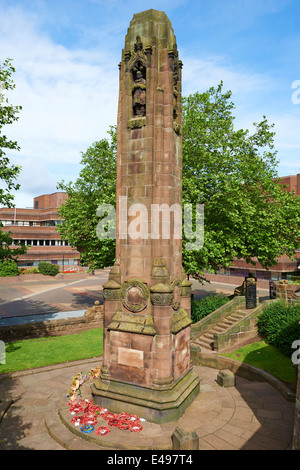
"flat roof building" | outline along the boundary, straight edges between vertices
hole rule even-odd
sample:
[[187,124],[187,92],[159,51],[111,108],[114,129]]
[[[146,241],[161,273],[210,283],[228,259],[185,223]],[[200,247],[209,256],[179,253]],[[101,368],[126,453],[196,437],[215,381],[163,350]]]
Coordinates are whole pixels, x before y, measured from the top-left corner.
[[18,257],[18,266],[38,266],[40,261],[45,261],[65,267],[79,265],[80,254],[76,249],[69,246],[67,242],[61,239],[57,227],[61,222],[59,218],[58,211],[59,206],[65,202],[68,195],[64,192],[56,192],[51,194],[45,194],[34,198],[34,208],[0,208],[0,221],[3,225],[2,229],[6,232],[11,232],[11,237],[15,243],[20,243],[29,247],[27,253]]
[[[238,283],[251,272],[257,277],[258,281],[268,281],[272,280],[277,281],[283,279],[290,279],[295,275],[300,276],[300,250],[295,251],[295,259],[293,260],[285,255],[282,256],[277,259],[277,264],[271,267],[267,270],[261,266],[261,265],[254,257],[253,261],[256,261],[256,265],[249,264],[243,259],[237,259],[225,270],[223,269],[214,274],[206,273],[207,280],[230,283]],[[285,176],[279,178],[279,183],[285,186],[287,191],[294,192],[295,196],[300,196],[300,174],[295,175]]]

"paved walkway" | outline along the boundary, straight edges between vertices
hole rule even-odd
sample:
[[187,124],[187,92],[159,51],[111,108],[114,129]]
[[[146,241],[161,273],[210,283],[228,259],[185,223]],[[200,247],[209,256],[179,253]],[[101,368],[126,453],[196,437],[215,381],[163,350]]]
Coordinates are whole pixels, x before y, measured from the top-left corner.
[[[177,422],[160,425],[145,422],[143,431],[138,434],[113,429],[108,436],[98,438],[98,444],[102,444],[102,448],[121,448],[125,446],[133,449],[137,446],[146,448],[150,442],[153,448],[172,449],[171,436],[177,426],[187,430],[194,430],[198,433],[200,450],[211,449],[290,449],[294,422],[294,404],[288,402],[268,384],[251,382],[237,377],[236,387],[225,389],[218,386],[216,382],[218,370],[198,366],[194,368],[201,378],[201,392],[184,414]],[[21,449],[48,450],[80,449],[99,450],[99,446],[78,437],[64,426],[58,416],[58,411],[75,374],[82,371],[86,373],[91,369],[100,365],[101,357],[0,376],[0,449],[17,450]],[[0,317],[8,319],[14,316],[48,313],[77,310],[79,305],[86,308],[98,298],[101,286],[107,277],[107,271],[103,270],[94,277],[70,282],[26,282],[0,286]],[[214,283],[203,286],[194,281],[193,288],[197,296],[202,297],[210,293],[231,294],[235,286]],[[89,387],[84,386],[84,390],[89,395]]]
[[[115,450],[126,446],[133,450],[138,447],[159,445],[160,449],[172,449],[171,436],[177,426],[185,430],[193,430],[199,435],[199,450],[236,450],[240,449],[259,450],[272,450],[291,449],[294,419],[294,404],[286,401],[280,394],[267,383],[253,382],[237,377],[236,386],[231,388],[222,388],[216,384],[217,370],[195,365],[195,370],[201,378],[200,393],[177,422],[160,425],[146,422],[143,431],[137,434],[114,429],[106,436],[97,438],[105,450],[115,444]],[[65,397],[74,376],[77,372],[87,372],[101,363],[101,358],[92,359],[36,369],[0,377],[0,450],[20,450],[24,449],[43,450],[85,449],[94,450],[102,448],[75,435],[64,426],[58,417],[59,404]],[[86,384],[83,389],[83,398],[88,398],[90,387]]]
[[59,314],[63,312],[76,311],[85,310],[93,305],[96,299],[102,301],[102,284],[106,282],[108,275],[108,270],[102,270],[94,276],[83,273],[81,279],[66,275],[61,279],[55,279],[44,276],[47,279],[35,279],[33,274],[30,279],[22,280],[22,278],[9,283],[0,283],[0,319],[22,317],[37,315],[48,315]]
[[[9,318],[31,317],[37,315],[44,315],[44,319],[51,319],[51,314],[56,320],[63,311],[66,314],[73,311],[84,311],[93,305],[96,299],[102,301],[102,286],[108,279],[109,268],[101,270],[97,270],[94,276],[83,273],[79,273],[76,275],[64,275],[58,279],[47,276],[37,277],[42,275],[35,275],[11,279],[0,279],[0,321]],[[235,285],[218,283],[213,282],[202,285],[197,281],[192,280],[193,284],[192,288],[196,298],[201,298],[211,294],[222,293],[225,295],[231,295],[234,291]],[[259,289],[260,296],[266,295],[266,291]],[[2,322],[3,326],[8,322]]]

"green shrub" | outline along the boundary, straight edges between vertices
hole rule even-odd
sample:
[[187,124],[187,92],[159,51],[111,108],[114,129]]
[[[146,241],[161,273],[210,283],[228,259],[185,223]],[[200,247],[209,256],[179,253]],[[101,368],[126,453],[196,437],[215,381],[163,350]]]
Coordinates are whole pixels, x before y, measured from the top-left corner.
[[12,260],[7,260],[0,262],[0,275],[1,277],[12,276],[17,276],[19,273],[19,269],[16,262]]
[[300,319],[300,303],[288,304],[283,300],[274,302],[265,307],[263,311],[258,318],[257,323],[258,331],[259,335],[266,339],[269,344],[275,347],[284,354],[290,357],[294,351],[291,347],[292,343],[300,338],[300,327],[299,323]]
[[40,273],[46,275],[55,276],[59,271],[59,266],[46,262],[40,262],[38,265],[38,269]]
[[300,276],[291,276],[291,280],[293,283],[294,284],[300,284]]
[[209,295],[202,299],[197,300],[193,300],[191,304],[191,318],[194,324],[203,318],[217,309],[226,303],[230,300],[228,297],[223,297],[218,295],[212,296],[214,295]]
[[27,271],[28,274],[35,274],[39,273],[39,269],[36,267],[31,267],[33,268],[29,268]]

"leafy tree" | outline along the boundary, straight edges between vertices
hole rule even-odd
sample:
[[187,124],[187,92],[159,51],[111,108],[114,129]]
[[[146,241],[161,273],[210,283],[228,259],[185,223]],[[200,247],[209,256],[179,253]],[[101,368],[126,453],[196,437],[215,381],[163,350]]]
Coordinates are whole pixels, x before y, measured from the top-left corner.
[[[0,262],[7,260],[9,260],[17,262],[17,259],[19,255],[24,254],[28,251],[26,246],[22,244],[20,245],[13,241],[11,237],[11,232],[5,232],[2,230],[0,230],[0,258]],[[1,229],[2,225],[1,223],[0,225],[0,229]]]
[[16,165],[11,164],[5,152],[6,149],[13,150],[21,150],[16,141],[9,140],[6,135],[3,135],[2,130],[3,126],[10,124],[19,119],[18,113],[23,108],[20,106],[14,106],[10,105],[7,98],[5,98],[5,91],[14,89],[15,85],[11,77],[15,70],[11,63],[11,59],[6,59],[0,67],[0,178],[2,182],[6,187],[5,189],[0,189],[0,204],[9,207],[13,207],[13,195],[8,191],[19,189],[20,185],[16,183],[16,179],[20,173],[21,167]]
[[204,204],[204,220],[205,232],[203,249],[196,251],[186,251],[186,239],[183,244],[183,257],[185,269],[200,279],[204,270],[215,270],[228,267],[235,258],[244,259],[249,263],[255,264],[255,257],[266,269],[276,264],[276,258],[283,254],[292,257],[299,246],[300,232],[300,198],[287,191],[276,181],[278,177],[273,125],[269,125],[265,116],[260,123],[254,123],[254,131],[251,135],[248,130],[235,130],[233,113],[234,105],[231,100],[231,91],[222,93],[222,83],[216,88],[211,88],[205,93],[196,93],[183,100],[183,203]]
[[[13,190],[18,190],[20,186],[16,181],[22,167],[10,163],[10,161],[5,152],[7,150],[19,150],[20,148],[16,142],[8,139],[6,135],[3,134],[2,129],[5,125],[11,124],[19,119],[18,113],[23,108],[20,106],[14,106],[10,105],[7,98],[5,98],[5,91],[14,89],[15,85],[11,77],[15,70],[11,63],[11,59],[6,59],[0,67],[0,179],[3,186],[0,190],[0,204],[9,207],[13,206],[13,196],[10,191]],[[11,238],[11,233],[6,233],[2,230],[0,230],[0,261],[7,260],[16,260],[17,256],[27,252],[26,246],[18,246],[11,248],[13,241]],[[0,229],[4,226],[0,222]]]
[[[228,267],[236,257],[253,264],[255,257],[266,268],[276,264],[276,258],[285,253],[291,257],[299,246],[300,206],[300,198],[285,190],[276,180],[278,178],[276,154],[273,140],[274,136],[273,125],[269,125],[265,116],[260,123],[254,124],[254,131],[251,135],[248,130],[235,130],[233,113],[234,105],[231,101],[231,92],[222,92],[222,83],[216,88],[212,88],[202,94],[196,93],[183,100],[183,204],[191,203],[194,207],[198,204],[204,204],[205,235],[203,248],[196,251],[189,251],[186,244],[189,240],[183,239],[183,261],[186,270],[200,280],[205,278],[204,271]],[[112,265],[114,258],[115,240],[99,240],[96,234],[96,228],[99,218],[96,214],[98,205],[104,203],[115,204],[116,192],[116,128],[110,128],[111,144],[105,139],[95,143],[84,153],[81,163],[84,167],[75,183],[60,183],[59,187],[68,193],[69,198],[60,210],[61,217],[65,219],[59,229],[62,237],[81,252],[82,261],[100,267]]]
[[116,129],[112,126],[109,132],[110,140],[106,139],[101,140],[92,144],[82,156],[81,164],[83,167],[75,183],[71,182],[67,183],[63,181],[58,184],[58,188],[67,192],[68,198],[64,204],[59,208],[59,214],[62,219],[62,223],[58,228],[62,238],[66,240],[81,253],[81,260],[82,264],[88,264],[92,267],[102,268],[113,264],[115,255],[115,240],[111,239],[100,240],[97,235],[96,230],[97,225],[100,219],[97,215],[97,209],[100,204],[107,204],[116,205]]

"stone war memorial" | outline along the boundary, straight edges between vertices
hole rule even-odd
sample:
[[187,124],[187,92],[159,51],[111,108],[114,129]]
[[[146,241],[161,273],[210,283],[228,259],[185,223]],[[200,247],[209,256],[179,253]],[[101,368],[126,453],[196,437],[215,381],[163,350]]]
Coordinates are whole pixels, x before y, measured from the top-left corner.
[[[178,419],[200,391],[200,379],[191,366],[190,349],[190,338],[191,282],[187,280],[182,267],[182,241],[175,228],[166,235],[163,231],[172,207],[181,211],[182,189],[181,63],[172,26],[164,11],[149,10],[134,15],[127,32],[120,66],[117,132],[117,202],[116,257],[107,282],[103,286],[104,305],[103,338],[103,363],[100,376],[92,386],[92,391],[94,402],[116,413],[126,410],[155,423],[163,423]],[[162,208],[160,215],[154,222],[141,211],[138,223],[145,228],[143,237],[130,236],[130,224],[134,224],[137,214],[129,212],[133,204],[136,209],[140,203],[150,215],[153,206]]]

